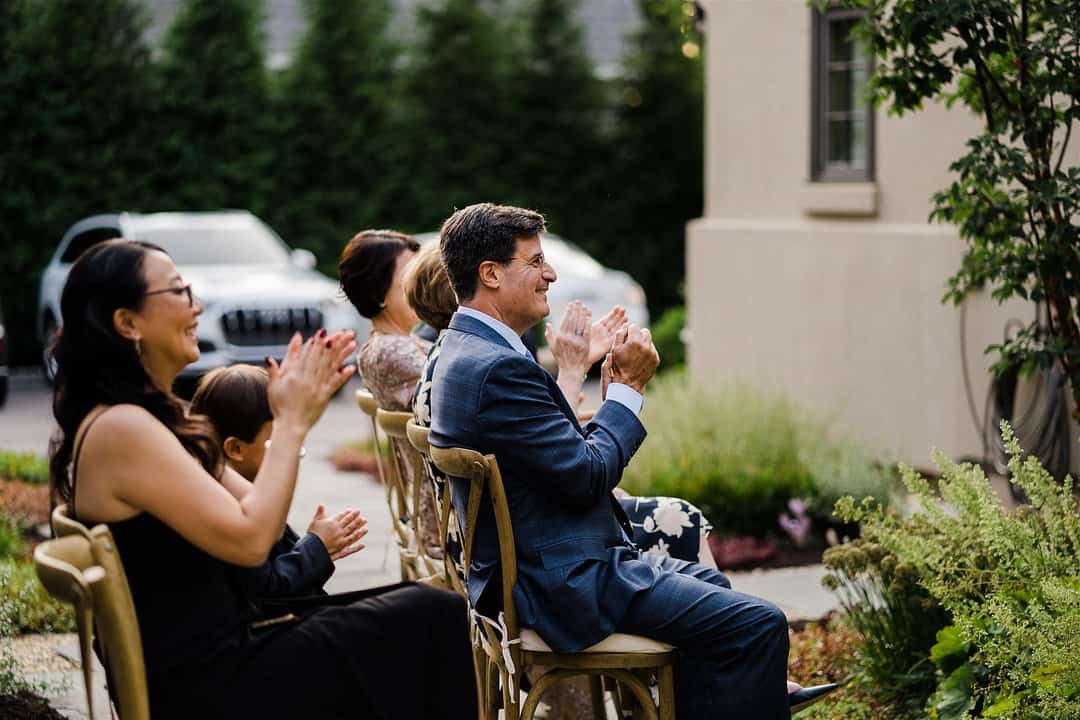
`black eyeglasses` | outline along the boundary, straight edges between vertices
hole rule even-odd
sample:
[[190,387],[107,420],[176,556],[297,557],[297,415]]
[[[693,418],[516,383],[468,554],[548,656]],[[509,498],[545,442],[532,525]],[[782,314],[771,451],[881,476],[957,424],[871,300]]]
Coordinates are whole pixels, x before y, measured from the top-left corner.
[[194,298],[190,283],[184,286],[169,288],[146,292],[144,296],[148,296],[169,293],[177,295],[186,293],[189,307],[193,307],[194,303]]

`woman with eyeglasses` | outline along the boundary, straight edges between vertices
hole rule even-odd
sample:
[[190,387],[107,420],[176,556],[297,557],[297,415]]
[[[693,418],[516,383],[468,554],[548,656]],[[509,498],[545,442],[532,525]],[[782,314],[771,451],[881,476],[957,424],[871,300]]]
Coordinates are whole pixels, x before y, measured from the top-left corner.
[[[452,593],[409,584],[347,604],[269,618],[254,613],[228,577],[229,565],[259,566],[281,534],[293,493],[302,442],[331,397],[355,370],[342,364],[357,347],[351,333],[319,334],[304,342],[296,335],[280,364],[270,359],[267,393],[274,420],[270,446],[252,484],[226,465],[222,450],[205,418],[188,415],[170,388],[181,369],[200,356],[195,331],[202,308],[164,251],[150,244],[113,239],[87,250],[72,266],[61,299],[63,326],[52,352],[57,366],[53,406],[59,428],[49,449],[53,491],[81,522],[108,524],[127,574],[142,637],[152,717],[377,718],[476,717],[476,698],[464,602]],[[421,644],[440,662],[417,667],[413,656]]]

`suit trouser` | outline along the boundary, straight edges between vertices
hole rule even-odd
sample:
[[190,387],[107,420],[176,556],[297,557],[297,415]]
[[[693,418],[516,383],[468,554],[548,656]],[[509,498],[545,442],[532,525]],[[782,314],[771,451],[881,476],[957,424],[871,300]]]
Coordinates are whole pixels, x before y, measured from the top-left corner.
[[648,563],[659,576],[652,589],[638,594],[617,626],[618,631],[654,638],[677,646],[683,655],[675,668],[676,715],[681,720],[712,718],[727,720],[788,720],[790,716],[786,682],[789,643],[787,621],[782,611],[766,601],[733,591],[726,576],[718,571],[694,563],[642,554],[639,559],[623,561]]

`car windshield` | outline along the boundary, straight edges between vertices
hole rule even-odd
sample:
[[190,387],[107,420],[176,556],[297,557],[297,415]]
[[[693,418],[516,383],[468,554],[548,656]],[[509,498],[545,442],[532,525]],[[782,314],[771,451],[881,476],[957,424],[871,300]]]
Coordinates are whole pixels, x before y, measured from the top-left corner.
[[224,218],[205,221],[190,221],[168,224],[164,222],[136,229],[135,235],[138,239],[158,245],[164,249],[178,266],[191,265],[212,265],[235,264],[252,265],[283,264],[289,261],[287,248],[267,227],[249,218]]

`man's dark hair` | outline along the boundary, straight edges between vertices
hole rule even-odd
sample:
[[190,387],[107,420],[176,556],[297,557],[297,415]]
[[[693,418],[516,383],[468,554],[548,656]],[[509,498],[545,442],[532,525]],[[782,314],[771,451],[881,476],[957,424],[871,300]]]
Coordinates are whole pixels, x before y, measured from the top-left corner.
[[441,254],[452,285],[460,301],[464,302],[474,298],[478,284],[478,270],[481,263],[489,260],[506,265],[512,257],[517,239],[537,235],[545,229],[545,219],[540,213],[518,207],[481,203],[468,206],[453,213],[443,224],[440,233]]

